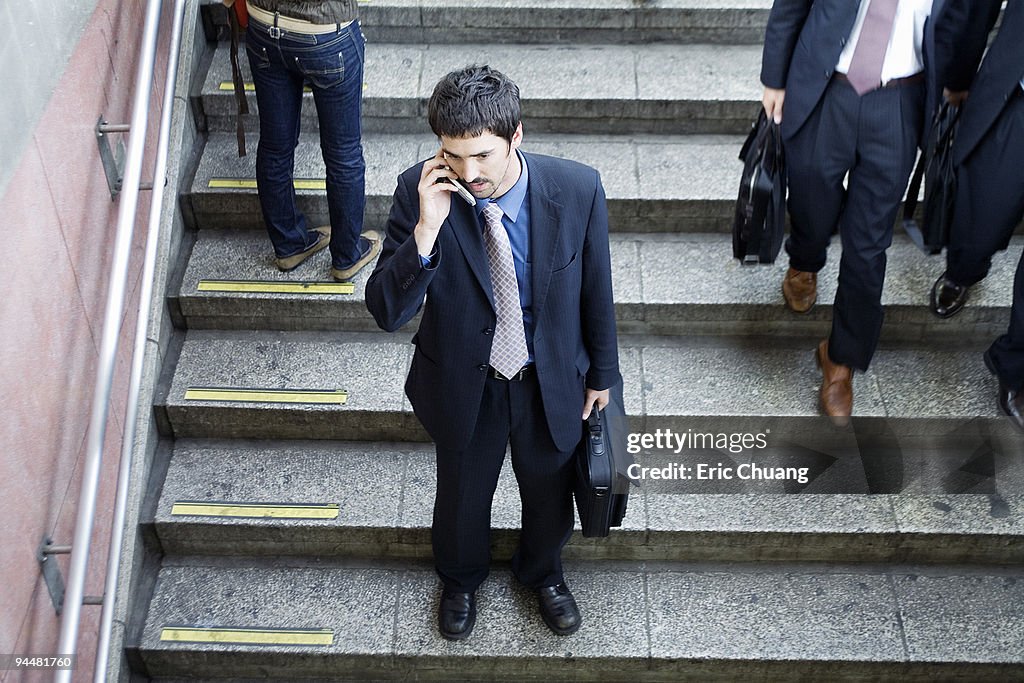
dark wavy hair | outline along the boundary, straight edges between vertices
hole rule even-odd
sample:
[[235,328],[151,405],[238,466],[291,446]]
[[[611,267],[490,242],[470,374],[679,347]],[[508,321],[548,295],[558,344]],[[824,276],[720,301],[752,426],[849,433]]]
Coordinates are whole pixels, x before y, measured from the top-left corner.
[[428,121],[435,135],[454,138],[475,137],[487,131],[510,142],[520,122],[520,96],[518,86],[504,74],[487,66],[471,65],[463,69],[451,72],[438,82],[428,102]]

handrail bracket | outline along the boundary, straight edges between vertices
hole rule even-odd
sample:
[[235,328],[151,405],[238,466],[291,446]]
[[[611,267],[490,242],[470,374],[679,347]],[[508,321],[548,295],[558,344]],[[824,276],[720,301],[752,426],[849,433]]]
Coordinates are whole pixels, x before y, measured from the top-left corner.
[[57,615],[61,615],[63,608],[65,593],[65,586],[64,579],[57,561],[56,555],[70,553],[70,548],[66,547],[54,546],[52,539],[48,536],[44,536],[37,552],[37,556],[45,583]]
[[126,125],[112,125],[107,123],[101,114],[95,129],[100,158],[105,174],[112,200],[116,198],[121,191],[123,180],[123,171],[126,149],[123,138],[118,138],[116,146],[112,147],[110,140],[110,133],[127,133],[130,127]]

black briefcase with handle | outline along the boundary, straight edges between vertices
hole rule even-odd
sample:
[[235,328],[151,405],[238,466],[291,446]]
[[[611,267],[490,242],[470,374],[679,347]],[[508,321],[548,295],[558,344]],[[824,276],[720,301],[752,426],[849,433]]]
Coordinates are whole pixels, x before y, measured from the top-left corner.
[[[952,150],[958,125],[959,108],[944,101],[940,106],[928,131],[920,158],[909,185],[904,204],[903,226],[907,234],[919,249],[928,254],[938,254],[948,245],[954,212],[954,201],[957,190],[956,177]],[[923,223],[919,226],[914,217],[922,182],[924,182]]]
[[[582,422],[583,436],[575,452],[576,479],[574,489],[575,499],[584,537],[604,537],[609,535],[611,527],[620,527],[626,511],[630,482],[625,472],[632,459],[626,454],[624,434],[621,439],[615,437],[625,425],[625,417],[622,409],[621,384],[612,392],[612,398],[605,410],[599,412],[595,407],[587,420]],[[616,446],[621,440],[621,447]]]

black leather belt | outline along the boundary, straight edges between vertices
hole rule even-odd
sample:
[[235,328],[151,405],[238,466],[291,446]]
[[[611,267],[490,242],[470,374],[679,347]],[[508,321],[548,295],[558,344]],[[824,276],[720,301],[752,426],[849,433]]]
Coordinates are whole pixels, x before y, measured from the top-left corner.
[[[906,86],[922,82],[926,79],[923,71],[907,77],[892,79],[879,86],[880,89],[885,89]],[[836,80],[849,84],[850,82],[846,74],[835,72],[833,76]]]
[[530,364],[523,367],[511,377],[506,378],[505,376],[492,366],[488,366],[488,372],[490,376],[503,381],[520,381],[531,375],[534,369],[534,365]]

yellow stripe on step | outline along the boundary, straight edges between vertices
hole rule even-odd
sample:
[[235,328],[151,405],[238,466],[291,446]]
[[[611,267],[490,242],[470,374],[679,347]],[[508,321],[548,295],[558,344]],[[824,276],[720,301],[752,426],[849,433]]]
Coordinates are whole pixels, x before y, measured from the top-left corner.
[[[234,91],[234,86],[233,81],[220,81],[218,88],[221,91]],[[254,92],[255,90],[254,82],[244,82],[243,84],[245,92]],[[306,93],[311,93],[312,89],[308,86],[304,86],[303,91]]]
[[[211,178],[208,183],[208,189],[257,189],[257,181],[253,178]],[[326,190],[326,183],[325,179],[303,179],[297,178],[292,182],[296,190]]]
[[160,639],[165,642],[217,643],[222,644],[321,646],[328,646],[333,644],[333,629],[294,629],[234,628],[167,626],[162,629]]
[[355,287],[352,282],[278,281],[211,280],[200,280],[197,286],[197,291],[214,292],[236,292],[270,294],[312,294],[325,295],[329,294],[350,295],[354,293]]
[[303,404],[334,404],[341,405],[347,402],[348,392],[343,390],[312,390],[249,388],[205,387],[189,387],[185,393],[184,400],[229,401],[278,403]]
[[178,501],[172,506],[171,515],[184,515],[218,517],[263,518],[288,519],[337,519],[340,511],[340,504],[304,504],[227,502],[205,501]]

